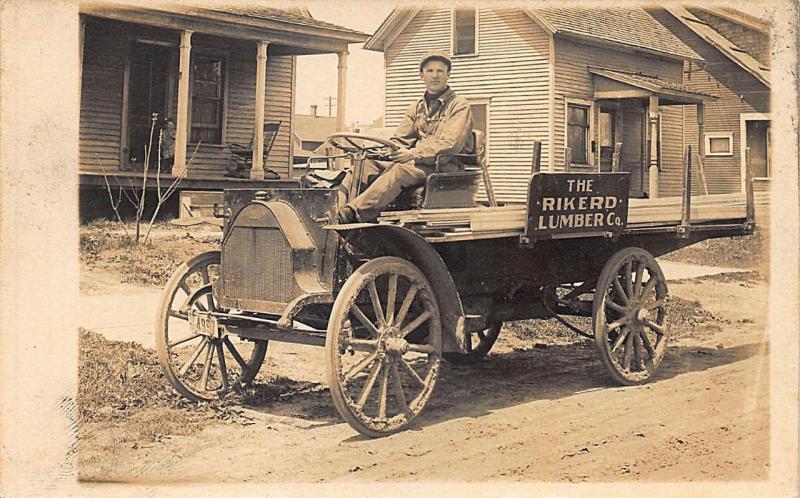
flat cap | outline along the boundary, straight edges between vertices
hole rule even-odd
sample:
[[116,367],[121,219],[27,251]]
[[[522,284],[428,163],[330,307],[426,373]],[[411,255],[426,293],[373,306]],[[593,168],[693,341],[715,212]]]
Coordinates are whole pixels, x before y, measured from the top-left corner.
[[439,60],[443,62],[447,65],[449,71],[451,70],[452,66],[450,55],[446,52],[441,50],[431,50],[424,53],[421,57],[419,67],[421,72],[426,63],[431,60]]

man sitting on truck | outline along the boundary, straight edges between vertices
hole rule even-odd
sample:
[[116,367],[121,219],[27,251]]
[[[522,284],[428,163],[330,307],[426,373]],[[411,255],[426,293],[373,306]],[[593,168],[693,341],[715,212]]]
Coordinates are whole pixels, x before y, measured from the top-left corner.
[[[434,172],[437,159],[439,155],[439,172],[450,172],[464,169],[457,159],[447,155],[464,153],[473,150],[472,117],[468,102],[462,97],[457,96],[447,84],[452,66],[448,53],[439,50],[426,52],[419,63],[420,75],[427,89],[422,98],[410,105],[391,139],[399,148],[388,155],[389,161],[365,160],[362,181],[366,181],[371,175],[380,175],[365,191],[339,208],[339,223],[346,223],[374,221],[382,210],[398,196],[402,189],[423,185],[427,176]],[[347,193],[352,179],[349,174],[340,187]]]

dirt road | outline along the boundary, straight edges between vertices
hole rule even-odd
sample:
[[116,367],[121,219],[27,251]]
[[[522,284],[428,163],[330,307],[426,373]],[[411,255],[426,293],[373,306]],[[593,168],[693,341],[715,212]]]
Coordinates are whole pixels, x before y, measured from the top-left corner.
[[464,481],[501,480],[513,481],[724,480],[757,480],[767,478],[769,457],[769,426],[768,353],[765,334],[767,285],[761,280],[717,277],[670,283],[670,295],[699,301],[715,318],[690,324],[689,332],[675,340],[656,379],[647,386],[619,388],[607,381],[591,342],[535,344],[503,336],[484,362],[471,368],[446,365],[430,404],[413,429],[376,441],[360,436],[338,417],[324,383],[323,349],[272,344],[262,373],[301,382],[301,388],[278,401],[268,401],[246,409],[252,425],[216,424],[196,434],[143,445],[122,447],[95,467],[80,469],[84,478],[155,482],[274,482],[279,481],[306,482],[451,480]]

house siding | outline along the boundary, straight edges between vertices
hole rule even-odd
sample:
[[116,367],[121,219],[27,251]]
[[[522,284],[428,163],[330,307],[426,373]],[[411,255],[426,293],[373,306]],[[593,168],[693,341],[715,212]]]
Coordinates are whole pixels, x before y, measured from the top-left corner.
[[[84,42],[84,62],[82,80],[80,130],[80,171],[110,171],[119,169],[123,112],[124,72],[128,44],[127,35],[145,32],[152,34],[153,30],[128,24],[97,21],[87,24]],[[227,56],[227,98],[223,145],[187,145],[187,162],[191,159],[188,176],[223,176],[230,158],[227,143],[249,144],[252,138],[255,114],[256,43],[224,39],[194,34],[192,41],[192,55],[208,50]],[[268,56],[265,96],[265,121],[281,121],[281,126],[266,165],[284,177],[289,175],[294,58],[290,56]],[[168,112],[173,115],[177,106],[177,82],[175,80]],[[164,32],[166,37],[174,37],[173,33]],[[177,46],[174,58],[177,65]]]
[[[706,102],[704,113],[704,133],[733,133],[733,156],[707,156],[702,159],[710,193],[728,193],[741,191],[741,148],[740,113],[769,113],[769,90],[766,86],[688,28],[666,11],[658,10],[650,13],[703,58],[706,62],[705,68],[700,68],[695,64],[685,64],[684,85],[696,91],[709,93],[719,96],[718,100]],[[687,106],[684,111],[685,123],[685,141],[696,149],[699,142],[696,110],[694,106]]]
[[[197,36],[193,40],[193,54],[209,51],[227,54],[228,67],[227,110],[223,142],[226,146],[202,145],[195,150],[196,144],[187,144],[187,162],[194,152],[194,158],[189,168],[189,175],[218,176],[224,174],[230,156],[226,144],[233,143],[246,145],[251,142],[254,132],[255,111],[256,43]],[[281,125],[265,165],[285,178],[289,176],[292,79],[294,59],[290,56],[267,56],[267,77],[265,93],[265,122],[280,121]]]
[[85,171],[115,171],[119,169],[120,161],[122,101],[125,64],[123,55],[127,47],[126,39],[117,36],[112,28],[87,22],[84,38],[84,50],[82,76],[79,137],[79,152],[80,170]]
[[[593,79],[588,67],[605,68],[656,75],[664,79],[681,82],[682,74],[682,63],[642,54],[616,50],[603,45],[591,45],[565,39],[555,38],[555,76],[554,149],[555,167],[557,171],[564,169],[565,117],[567,98],[591,100],[594,92]],[[660,106],[659,111],[662,115],[662,168],[659,178],[659,196],[678,195],[681,183],[683,136],[680,109],[673,106]],[[640,146],[641,132],[638,126],[634,129],[623,124],[622,137],[623,147],[622,162],[641,162]],[[648,186],[648,173],[646,168],[642,179],[636,172],[630,180],[633,184]],[[627,116],[635,111],[629,107],[625,111]],[[597,126],[591,133],[595,140]],[[593,162],[594,170],[598,163]],[[677,184],[678,193],[674,192]]]
[[[490,97],[488,133],[489,170],[497,199],[506,202],[525,202],[527,198],[527,183],[530,175],[534,139],[542,142],[542,165],[549,162],[548,132],[549,124],[548,75],[549,36],[519,9],[481,9],[479,15],[478,38],[478,55],[454,56],[450,85],[457,94],[469,98]],[[451,52],[451,9],[422,9],[385,51],[386,79],[386,127],[398,126],[407,106],[421,97],[425,86],[419,78],[418,64],[421,54],[434,48]]]

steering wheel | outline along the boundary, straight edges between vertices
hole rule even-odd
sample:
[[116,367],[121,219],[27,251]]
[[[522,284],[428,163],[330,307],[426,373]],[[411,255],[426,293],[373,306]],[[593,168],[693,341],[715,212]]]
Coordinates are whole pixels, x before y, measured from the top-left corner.
[[386,148],[393,150],[397,150],[399,146],[391,141],[376,137],[354,133],[346,132],[340,132],[329,135],[328,142],[338,149],[348,153],[357,152],[361,152],[367,154],[374,154]]

